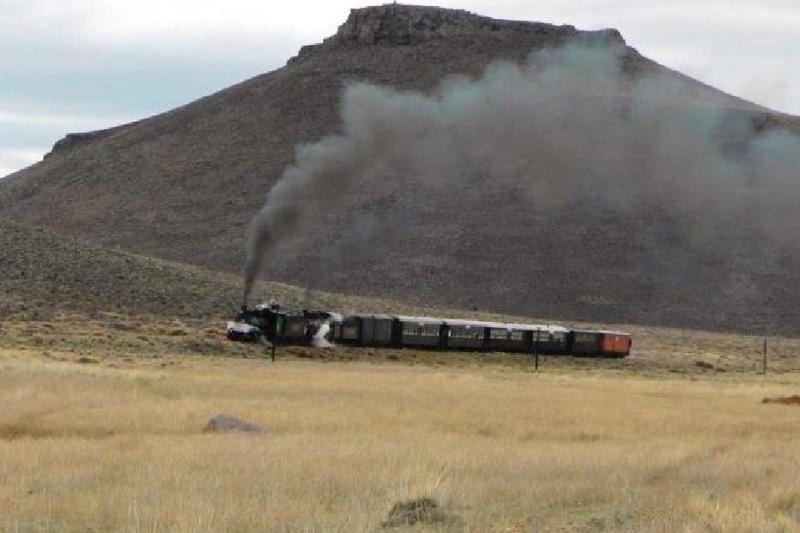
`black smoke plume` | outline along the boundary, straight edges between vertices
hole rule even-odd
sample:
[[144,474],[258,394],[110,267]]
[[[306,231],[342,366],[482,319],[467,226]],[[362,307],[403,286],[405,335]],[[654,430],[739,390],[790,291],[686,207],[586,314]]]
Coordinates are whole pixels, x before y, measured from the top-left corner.
[[339,203],[365,185],[372,187],[401,182],[407,187],[427,190],[426,197],[453,200],[453,191],[466,190],[471,183],[481,182],[497,190],[512,190],[528,200],[532,209],[557,210],[578,198],[611,211],[666,210],[692,220],[692,237],[700,247],[719,240],[719,229],[744,216],[767,241],[793,245],[799,226],[797,170],[800,166],[800,142],[797,136],[778,129],[753,130],[759,111],[728,108],[676,76],[628,74],[623,67],[624,45],[576,44],[538,51],[523,65],[500,63],[491,65],[480,79],[451,78],[431,96],[360,83],[348,85],[343,93],[340,133],[298,148],[296,162],[284,172],[253,221],[249,233],[245,279],[245,303],[265,259],[280,241],[314,231],[312,217]]

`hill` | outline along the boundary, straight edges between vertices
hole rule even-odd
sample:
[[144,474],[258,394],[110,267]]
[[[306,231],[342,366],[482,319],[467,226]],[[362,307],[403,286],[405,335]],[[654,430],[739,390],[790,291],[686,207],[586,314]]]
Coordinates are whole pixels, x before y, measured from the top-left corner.
[[29,228],[3,223],[0,227],[0,247],[4,251],[0,257],[0,313],[4,315],[16,313],[30,313],[40,316],[60,312],[77,312],[118,311],[142,314],[207,317],[220,315],[235,307],[238,284],[235,277],[204,271],[198,268],[132,254],[121,250],[106,249],[74,237],[64,237],[42,228]]
[[[230,319],[238,307],[242,280],[236,275],[131,253],[120,249],[106,248],[76,237],[66,237],[42,227],[28,227],[0,222],[0,318],[11,316],[47,320],[60,313],[77,313],[90,316],[99,313],[117,313],[128,316],[147,315],[161,319],[194,318],[202,321]],[[425,308],[411,308],[400,303],[314,291],[275,282],[262,282],[257,288],[255,300],[265,302],[274,297],[293,312],[303,308],[321,308],[344,311],[425,313],[442,311]]]
[[[318,45],[305,47],[283,67],[159,116],[103,131],[69,135],[42,162],[0,181],[0,217],[26,226],[43,225],[59,233],[146,255],[237,274],[242,266],[246,226],[295,154],[295,147],[341,130],[340,101],[344,83],[357,79],[402,90],[431,93],[449,76],[481,77],[486,66],[499,59],[524,64],[532,51],[578,42],[607,42],[622,47],[622,70],[628,79],[663,76],[681,89],[668,95],[668,106],[712,108],[731,115],[747,136],[774,130],[799,131],[797,119],[776,113],[708,87],[641,56],[615,31],[583,32],[569,26],[494,20],[461,11],[398,5],[355,10],[335,35]],[[765,239],[751,226],[723,237],[724,246],[697,245],[693,232],[698,221],[685,213],[659,209],[618,210],[578,203],[556,211],[533,210],[514,190],[498,191],[480,183],[443,201],[431,202],[369,181],[349,204],[317,214],[318,224],[269,258],[265,275],[269,279],[337,292],[391,297],[416,305],[451,306],[564,319],[644,323],[707,328],[800,333],[794,297],[800,291],[799,256],[792,247],[761,246]],[[393,228],[374,236],[370,228],[376,220]],[[223,292],[235,291],[236,277],[229,277]],[[414,212],[396,206],[414,202]],[[227,300],[208,304],[231,308]]]
[[[47,319],[59,313],[120,313],[126,315],[147,315],[166,318],[230,319],[239,302],[241,284],[239,276],[103,247],[75,237],[65,237],[43,228],[30,228],[3,222],[0,228],[0,316],[16,315],[25,318]],[[293,309],[309,306],[347,307],[380,310],[386,306],[383,302],[313,292],[279,283],[265,283],[258,287],[257,297],[264,301],[274,296]]]

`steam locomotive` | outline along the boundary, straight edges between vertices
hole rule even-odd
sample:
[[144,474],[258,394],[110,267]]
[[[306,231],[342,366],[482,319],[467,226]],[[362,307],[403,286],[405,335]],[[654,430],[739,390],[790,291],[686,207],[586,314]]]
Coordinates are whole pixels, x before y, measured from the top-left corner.
[[349,346],[477,351],[558,354],[604,357],[624,357],[630,354],[632,336],[623,332],[568,329],[560,326],[479,321],[469,320],[382,314],[355,314],[345,316],[327,311],[304,311],[300,314],[290,314],[282,311],[279,305],[274,303],[250,309],[243,308],[234,321],[227,324],[227,338],[231,341],[268,343],[272,345],[323,345],[329,342]]

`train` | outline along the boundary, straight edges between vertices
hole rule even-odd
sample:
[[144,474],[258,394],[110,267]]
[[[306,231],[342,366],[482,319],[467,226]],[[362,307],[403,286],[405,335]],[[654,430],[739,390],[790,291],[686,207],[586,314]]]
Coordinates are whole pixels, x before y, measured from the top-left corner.
[[345,315],[328,311],[305,311],[295,314],[284,312],[278,304],[273,303],[258,306],[252,309],[244,308],[236,315],[235,320],[227,323],[226,334],[230,341],[260,343],[270,345],[310,345],[323,346],[331,343],[344,346],[388,348],[409,348],[429,350],[503,352],[535,354],[556,354],[599,357],[627,357],[631,352],[632,336],[627,332],[570,328],[552,325],[513,323],[383,314],[357,314]]

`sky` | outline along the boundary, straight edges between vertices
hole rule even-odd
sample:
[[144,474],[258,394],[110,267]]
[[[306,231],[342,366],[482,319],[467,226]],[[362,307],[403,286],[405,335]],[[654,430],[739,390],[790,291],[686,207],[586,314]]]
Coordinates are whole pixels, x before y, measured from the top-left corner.
[[[382,3],[353,0],[296,0],[292,2],[265,0],[136,0],[0,0],[0,178],[37,161],[66,133],[109,127],[162,112],[281,66],[305,44],[316,43],[335,32],[351,8]],[[435,5],[464,9],[492,17],[573,25],[581,29],[619,28],[628,43],[648,57],[726,91],[780,111],[800,115],[800,4],[797,0],[668,0],[436,0]]]

